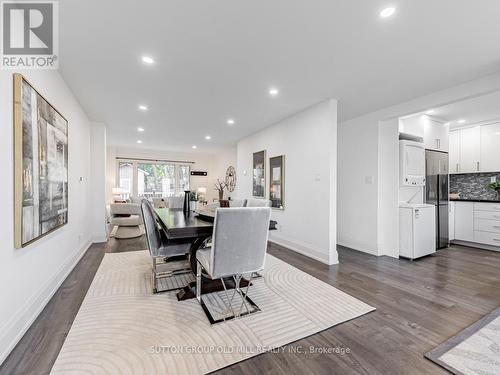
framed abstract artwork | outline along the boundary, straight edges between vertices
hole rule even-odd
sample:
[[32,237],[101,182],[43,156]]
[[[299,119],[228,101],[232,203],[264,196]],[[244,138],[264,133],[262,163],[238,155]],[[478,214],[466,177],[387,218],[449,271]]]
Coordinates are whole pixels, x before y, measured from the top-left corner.
[[285,174],[284,175],[285,167],[285,155],[273,157],[269,159],[270,172],[269,193],[269,197],[271,201],[271,207],[278,209],[284,209],[284,202],[285,180],[284,182]]
[[21,248],[68,223],[68,122],[21,74],[14,74],[14,122],[15,224],[15,248]]
[[253,197],[260,198],[265,198],[265,186],[266,186],[265,182],[266,172],[265,168],[266,160],[266,152],[264,149],[263,151],[255,152],[253,155],[253,184],[252,193]]

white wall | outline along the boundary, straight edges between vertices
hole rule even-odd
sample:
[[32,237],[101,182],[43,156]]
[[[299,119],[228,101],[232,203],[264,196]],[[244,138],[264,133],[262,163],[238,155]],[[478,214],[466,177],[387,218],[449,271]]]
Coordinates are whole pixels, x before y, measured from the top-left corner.
[[195,190],[199,187],[207,187],[207,198],[209,202],[218,196],[213,186],[217,178],[224,179],[226,170],[229,165],[235,166],[236,158],[236,149],[232,148],[223,150],[215,154],[197,153],[188,153],[174,152],[166,150],[150,150],[146,148],[137,148],[109,146],[107,150],[106,175],[106,182],[107,202],[113,201],[112,188],[116,186],[116,157],[128,158],[161,160],[188,161],[194,162],[191,168],[194,170],[207,171],[209,176],[191,176],[191,189]]
[[91,123],[91,174],[89,183],[90,187],[90,193],[93,206],[90,215],[90,222],[92,234],[92,242],[106,242],[107,238],[106,221],[107,217],[106,212],[106,176],[107,160],[106,151],[106,126],[102,123],[94,123]]
[[380,156],[379,143],[379,122],[394,119],[476,96],[483,95],[500,89],[500,74],[495,74],[425,96],[397,105],[374,112],[343,122],[339,124],[338,203],[338,240],[339,244],[376,255],[384,255],[384,250],[379,247],[383,235],[386,239],[396,235],[389,222],[394,218],[379,214],[379,206],[383,199],[384,190],[393,188],[394,176],[387,175],[382,180],[378,161]]
[[[223,150],[213,155],[211,172],[212,176],[211,180],[211,184],[207,189],[212,191],[209,193],[214,197],[218,197],[217,191],[215,191],[213,186],[218,179],[224,181],[227,168],[232,165],[236,170],[237,166],[237,151],[236,147]],[[225,192],[225,197],[229,196],[233,198],[237,198],[237,192],[236,188],[234,192]],[[240,181],[236,180],[236,185],[237,187]]]
[[[0,139],[0,151],[2,163],[0,170],[0,205],[2,209],[2,228],[0,235],[0,363],[4,359],[24,333],[89,245],[92,237],[89,213],[94,203],[89,194],[90,160],[90,124],[81,107],[57,71],[32,71],[20,72],[68,119],[69,143],[69,181],[68,224],[22,249],[14,249],[14,239],[13,142],[13,84],[12,71],[1,70],[0,75],[0,124],[2,124],[2,135]],[[80,177],[84,178],[83,182],[78,181]]]
[[[265,149],[267,153],[266,170],[266,185],[269,181],[269,157],[285,155],[285,210],[273,210],[272,218],[278,221],[280,230],[270,232],[270,240],[328,264],[334,264],[338,262],[336,247],[336,177],[337,155],[337,101],[328,100],[285,119],[259,132],[240,141],[237,147],[237,196],[243,198],[252,196],[252,154]],[[268,185],[265,191],[268,197]]]

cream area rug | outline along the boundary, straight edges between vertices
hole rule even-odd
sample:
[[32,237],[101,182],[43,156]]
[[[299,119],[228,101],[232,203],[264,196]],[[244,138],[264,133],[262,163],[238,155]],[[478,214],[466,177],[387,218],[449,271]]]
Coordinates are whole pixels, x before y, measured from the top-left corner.
[[452,373],[458,375],[496,375],[500,374],[500,307],[495,310],[457,335],[451,338],[430,352],[426,353],[425,356],[445,368]]
[[203,374],[222,368],[321,331],[374,310],[371,306],[307,274],[268,254],[263,277],[255,279],[248,295],[262,310],[254,314],[211,326],[196,298],[181,302],[177,301],[175,291],[152,295],[151,290],[150,271],[151,263],[148,251],[106,254],[76,317],[50,374]]

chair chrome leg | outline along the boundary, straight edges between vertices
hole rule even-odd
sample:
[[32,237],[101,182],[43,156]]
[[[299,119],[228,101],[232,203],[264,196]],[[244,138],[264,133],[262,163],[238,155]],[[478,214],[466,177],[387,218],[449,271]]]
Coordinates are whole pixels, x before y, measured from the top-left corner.
[[201,276],[201,266],[199,262],[197,262],[196,284],[196,297],[199,303],[201,304],[201,289],[202,285]]
[[[242,303],[239,310],[238,315],[239,317],[241,314],[241,312],[244,305],[248,314],[250,311],[246,302],[247,297],[250,285],[253,277],[253,273],[252,273],[249,278],[247,287],[245,293],[242,293],[241,295],[242,297]],[[239,288],[238,289],[239,291]],[[240,292],[241,293],[241,290]]]
[[224,281],[224,278],[219,279],[221,280],[226,296],[227,300],[229,304],[228,306],[228,304],[224,302],[224,303],[231,311],[234,317],[235,315],[235,313],[233,308],[232,305],[231,301],[229,297],[229,294]]
[[156,265],[156,257],[153,257],[152,260],[153,264],[152,265],[152,280],[153,294],[157,293],[157,277],[156,270],[157,272]]

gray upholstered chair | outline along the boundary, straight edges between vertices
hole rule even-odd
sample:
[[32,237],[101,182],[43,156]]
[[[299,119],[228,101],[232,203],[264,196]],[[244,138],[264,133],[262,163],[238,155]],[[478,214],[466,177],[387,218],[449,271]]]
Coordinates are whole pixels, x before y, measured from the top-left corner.
[[[153,293],[158,293],[158,279],[169,277],[185,273],[190,273],[191,271],[190,267],[188,267],[177,270],[165,272],[159,272],[157,267],[159,264],[167,262],[168,258],[181,256],[185,255],[189,252],[191,244],[190,242],[170,242],[157,223],[153,207],[147,199],[142,199],[141,206],[143,216],[149,250],[152,260],[152,281]],[[171,288],[163,291],[177,289],[179,288]]]
[[[215,217],[211,248],[197,250],[197,284],[196,289],[197,297],[211,323],[215,323],[225,320],[259,311],[258,307],[248,298],[248,291],[254,274],[264,269],[268,238],[268,231],[271,209],[266,207],[258,207],[254,208],[217,208]],[[203,270],[210,279],[221,279],[228,301],[222,301],[226,304],[227,312],[233,313],[228,318],[225,313],[224,318],[218,320],[213,318],[204,303],[201,295],[202,281],[201,275]],[[228,277],[234,279],[235,287],[232,297],[229,297],[224,278]],[[249,282],[245,292],[239,287],[243,275],[249,275]],[[241,298],[241,305],[236,309],[231,305],[237,292]],[[253,307],[255,311],[250,311],[247,302]],[[244,306],[246,311],[241,314]]]
[[184,205],[184,196],[176,196],[172,197],[169,197],[168,200],[168,207],[174,209],[182,209]]
[[271,207],[271,201],[269,200],[263,199],[259,199],[251,198],[247,200],[247,204],[246,207]]
[[233,198],[235,199],[231,199],[229,202],[230,207],[246,207],[247,203],[247,199]]

